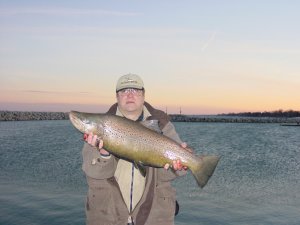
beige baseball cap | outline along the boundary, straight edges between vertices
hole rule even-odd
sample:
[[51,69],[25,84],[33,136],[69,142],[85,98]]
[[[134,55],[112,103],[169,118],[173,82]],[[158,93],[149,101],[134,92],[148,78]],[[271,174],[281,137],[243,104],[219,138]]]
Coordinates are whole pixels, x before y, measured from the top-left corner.
[[142,80],[138,75],[134,74],[127,74],[120,77],[117,82],[116,88],[116,92],[118,92],[120,90],[127,88],[144,89],[144,84]]

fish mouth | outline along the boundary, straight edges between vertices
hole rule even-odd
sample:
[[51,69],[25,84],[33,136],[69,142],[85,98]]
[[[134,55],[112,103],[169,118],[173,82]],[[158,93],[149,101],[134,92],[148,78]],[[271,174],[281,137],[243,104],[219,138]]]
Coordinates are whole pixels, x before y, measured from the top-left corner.
[[69,118],[72,124],[79,130],[84,133],[84,128],[82,120],[79,117],[79,113],[75,111],[71,111],[69,114]]
[[72,123],[78,123],[78,116],[76,115],[77,113],[78,112],[72,111],[69,113],[69,117]]

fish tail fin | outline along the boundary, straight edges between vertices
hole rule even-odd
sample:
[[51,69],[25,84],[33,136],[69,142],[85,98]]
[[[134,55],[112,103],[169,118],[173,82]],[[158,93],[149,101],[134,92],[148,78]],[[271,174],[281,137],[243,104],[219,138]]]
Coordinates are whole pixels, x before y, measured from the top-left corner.
[[203,157],[199,157],[199,162],[195,166],[190,168],[190,169],[198,184],[202,189],[207,183],[209,179],[212,175],[213,174],[216,167],[220,158],[219,156],[201,156]]

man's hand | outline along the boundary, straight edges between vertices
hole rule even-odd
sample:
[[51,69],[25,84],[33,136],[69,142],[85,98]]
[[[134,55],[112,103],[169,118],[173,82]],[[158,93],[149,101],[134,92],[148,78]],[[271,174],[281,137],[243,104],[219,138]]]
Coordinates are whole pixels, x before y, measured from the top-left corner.
[[[179,160],[174,160],[172,164],[172,166],[173,170],[177,171],[177,170],[181,171],[182,169],[187,170],[187,167],[182,165],[181,161]],[[168,170],[170,168],[170,164],[166,163],[168,164],[165,164],[164,169]]]
[[104,149],[103,148],[103,140],[99,139],[97,135],[93,135],[92,133],[88,134],[85,133],[83,138],[85,142],[86,141],[89,144],[94,147],[97,147],[102,155],[109,155],[110,153]]
[[[187,167],[182,165],[182,162],[178,159],[179,160],[174,160],[172,164],[172,168],[176,171],[179,170],[180,172],[183,168],[185,170],[189,169]],[[193,150],[192,149],[187,147],[187,143],[183,142],[181,145],[184,149],[192,153],[193,153]],[[168,164],[165,164],[164,169],[168,170],[170,168],[170,164],[166,163]]]

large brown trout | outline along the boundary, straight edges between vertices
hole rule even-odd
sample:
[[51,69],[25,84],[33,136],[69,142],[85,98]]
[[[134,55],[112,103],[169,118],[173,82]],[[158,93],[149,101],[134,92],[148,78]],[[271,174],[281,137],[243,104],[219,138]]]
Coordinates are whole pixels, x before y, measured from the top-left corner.
[[118,157],[126,159],[135,163],[135,164],[156,167],[163,167],[167,163],[171,165],[174,160],[181,160],[182,164],[190,169],[200,187],[204,187],[213,173],[219,160],[219,156],[197,156],[183,148],[182,146],[171,139],[154,130],[154,126],[158,129],[158,123],[150,120],[148,121],[138,122],[114,115],[87,113],[71,111],[69,115],[72,123],[81,133],[92,133],[99,136],[99,138],[103,140],[103,148]]

